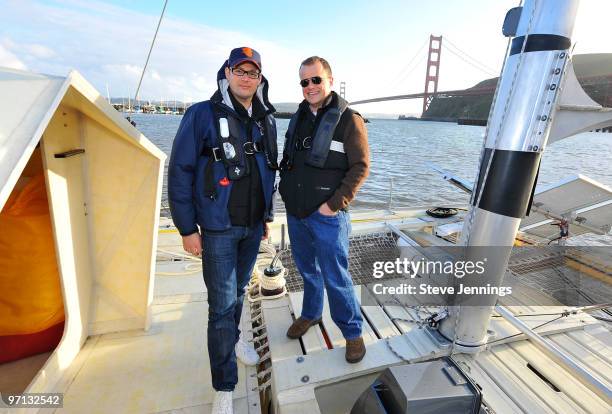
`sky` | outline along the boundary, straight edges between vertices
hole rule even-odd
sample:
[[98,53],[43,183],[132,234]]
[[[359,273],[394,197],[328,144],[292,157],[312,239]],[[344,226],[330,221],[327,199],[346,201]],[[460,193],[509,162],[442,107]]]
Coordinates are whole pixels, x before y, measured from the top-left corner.
[[[332,67],[336,91],[342,81],[346,83],[346,96],[349,101],[384,96],[423,92],[429,35],[444,36],[438,90],[463,89],[499,74],[508,40],[501,35],[501,26],[507,10],[518,5],[519,0],[447,0],[434,2],[395,0],[307,1],[260,1],[256,2],[169,0],[139,95],[141,99],[196,101],[208,99],[216,88],[216,73],[233,47],[249,46],[260,52],[264,74],[270,83],[271,102],[299,102],[302,98],[298,74],[299,63],[308,56],[318,55],[327,59]],[[105,96],[108,87],[111,97],[134,95],[163,5],[165,0],[86,0],[0,0],[0,66],[64,76],[75,68]],[[612,53],[612,30],[608,21],[612,11],[612,0],[582,0],[574,31],[575,53]],[[422,99],[361,105],[355,108],[363,113],[420,114]]]

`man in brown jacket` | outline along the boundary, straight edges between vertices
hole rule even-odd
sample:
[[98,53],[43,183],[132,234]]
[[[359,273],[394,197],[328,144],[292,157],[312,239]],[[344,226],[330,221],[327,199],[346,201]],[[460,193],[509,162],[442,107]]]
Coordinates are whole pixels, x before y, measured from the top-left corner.
[[369,172],[369,152],[366,127],[361,116],[349,108],[346,101],[331,90],[333,83],[332,73],[329,63],[323,58],[313,56],[302,62],[299,72],[304,101],[300,105],[290,122],[286,137],[281,170],[280,192],[286,207],[289,233],[294,259],[304,281],[304,292],[302,314],[288,330],[287,336],[294,339],[301,337],[311,326],[320,322],[322,313],[325,287],[328,296],[331,316],[346,340],[346,360],[352,363],[359,362],[366,352],[362,337],[362,317],[348,269],[348,240],[351,229],[348,207]]

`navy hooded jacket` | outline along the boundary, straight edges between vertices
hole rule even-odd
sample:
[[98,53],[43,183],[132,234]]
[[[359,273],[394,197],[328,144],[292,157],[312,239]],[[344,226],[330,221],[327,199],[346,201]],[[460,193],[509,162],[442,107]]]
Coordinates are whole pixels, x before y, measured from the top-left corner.
[[[173,221],[182,236],[198,232],[197,224],[203,229],[216,231],[229,229],[231,224],[228,207],[232,186],[232,180],[227,184],[227,171],[223,162],[213,162],[213,168],[216,197],[204,196],[205,178],[205,169],[210,157],[202,154],[203,148],[220,147],[218,118],[215,113],[222,112],[226,116],[238,116],[232,105],[228,91],[229,83],[225,76],[226,62],[219,71],[217,76],[218,90],[209,100],[192,105],[185,113],[174,140],[168,170],[168,193],[169,205]],[[256,159],[261,179],[265,202],[264,221],[272,221],[273,216],[272,207],[275,177],[275,170],[268,167],[264,153],[260,152],[253,155]],[[268,82],[263,76],[253,99],[259,99],[267,113],[273,113],[274,109],[267,98]],[[263,136],[259,128],[252,128],[252,137],[247,137],[247,130],[243,128],[240,139],[246,141],[259,142]]]

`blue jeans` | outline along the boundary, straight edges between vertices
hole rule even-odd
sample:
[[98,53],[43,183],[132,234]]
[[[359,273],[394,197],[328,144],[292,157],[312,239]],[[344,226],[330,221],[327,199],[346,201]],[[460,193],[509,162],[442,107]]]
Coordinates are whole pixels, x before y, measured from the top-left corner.
[[313,320],[320,318],[323,310],[324,296],[324,287],[327,291],[331,317],[342,332],[345,339],[354,339],[361,336],[362,326],[362,318],[360,308],[354,291],[351,277],[348,271],[348,240],[351,229],[350,218],[348,212],[340,211],[334,216],[325,216],[316,211],[302,220],[287,213],[288,228],[293,258],[304,282],[304,292],[301,316],[306,319]]
[[238,379],[237,364],[234,348],[240,333],[239,326],[245,292],[244,288],[248,284],[257,256],[263,232],[263,224],[260,222],[251,228],[234,226],[227,230],[221,231],[203,231],[202,239],[203,249],[203,274],[208,293],[208,326],[207,331],[209,356],[213,388],[217,391],[233,391]]

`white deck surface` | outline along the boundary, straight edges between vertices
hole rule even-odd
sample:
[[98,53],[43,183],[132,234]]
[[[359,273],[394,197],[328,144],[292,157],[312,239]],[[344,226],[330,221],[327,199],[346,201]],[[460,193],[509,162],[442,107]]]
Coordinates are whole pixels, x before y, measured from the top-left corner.
[[[211,411],[214,392],[211,384],[206,346],[207,296],[197,262],[170,262],[163,253],[158,253],[152,324],[150,331],[134,331],[90,337],[70,369],[64,401],[63,413],[206,413]],[[425,331],[412,323],[399,321],[392,318],[412,319],[416,316],[413,310],[398,306],[361,306],[364,317],[364,337],[369,352],[358,365],[344,362],[344,342],[326,307],[322,326],[313,327],[301,340],[289,340],[284,333],[301,310],[301,291],[279,299],[263,302],[264,316],[273,365],[272,392],[277,413],[319,413],[314,388],[340,380],[379,371],[385,367],[404,363],[402,359],[417,362],[448,355],[449,350],[438,347]],[[599,398],[522,337],[515,337],[475,356],[454,354],[454,358],[483,389],[483,401],[497,413],[611,413],[611,406]],[[607,384],[612,386],[612,333],[601,323],[583,314],[561,319],[538,330],[562,350]],[[239,363],[239,381],[234,394],[235,413],[260,413],[259,394],[251,390],[256,386],[253,367],[248,369]],[[159,241],[159,250],[181,253],[180,239],[174,230],[163,226],[169,222],[162,220]],[[515,297],[510,309],[515,313],[559,312],[563,307],[524,307]],[[493,318],[492,327],[503,337],[518,332],[500,318]],[[524,318],[532,326],[547,320],[548,316]],[[247,317],[243,317],[243,333],[247,331]],[[197,264],[194,270],[185,269],[187,263]],[[399,220],[416,220],[416,217],[403,217]],[[13,371],[19,371],[19,365],[13,365]],[[327,345],[325,334],[332,345]]]
[[[405,360],[417,362],[449,354],[448,350],[440,349],[425,332],[414,324],[400,321],[393,322],[390,317],[409,319],[415,316],[413,311],[397,306],[362,306],[362,312],[365,317],[364,337],[369,351],[362,362],[352,365],[344,362],[344,343],[332,334],[333,349],[329,349],[321,339],[323,330],[318,326],[313,327],[301,340],[306,351],[303,362],[297,362],[296,355],[304,354],[298,342],[289,340],[283,334],[294,319],[286,315],[290,311],[299,312],[299,292],[267,303],[264,316],[268,325],[273,324],[274,328],[268,330],[272,353],[274,390],[279,402],[277,407],[280,413],[300,412],[300,405],[315,411],[316,403],[314,390],[320,386],[380,370],[384,367],[403,363],[401,359],[391,351],[390,346]],[[483,401],[497,413],[612,413],[610,405],[594,394],[527,340],[517,337],[494,346],[490,349],[475,356],[454,354],[455,361],[483,388]],[[560,320],[536,331],[548,338],[565,353],[578,360],[581,365],[612,388],[612,335],[608,329],[587,315]],[[514,313],[537,313],[560,312],[564,307],[543,307],[511,306]],[[492,325],[501,338],[517,332],[500,318],[493,318]],[[533,327],[552,316],[523,318]],[[334,331],[333,324],[324,314],[323,328],[328,334]],[[382,339],[370,338],[370,332],[377,332]],[[388,345],[384,338],[391,338]]]
[[[152,325],[149,331],[134,331],[90,337],[71,368],[74,377],[65,391],[64,408],[57,413],[207,413],[211,412],[214,393],[212,386],[206,342],[207,310],[206,291],[200,271],[191,274],[170,276],[156,275]],[[255,370],[238,363],[239,381],[234,393],[234,408],[236,413],[260,412],[258,394],[250,390],[257,385],[250,376]],[[180,252],[180,238],[176,232],[161,232],[158,248]],[[180,273],[184,271],[185,262],[158,262],[157,271]],[[248,317],[243,317],[243,325],[246,325]],[[248,306],[244,306],[244,313],[248,312]]]

